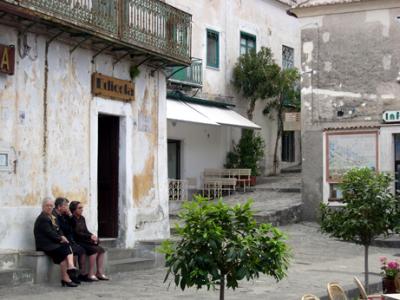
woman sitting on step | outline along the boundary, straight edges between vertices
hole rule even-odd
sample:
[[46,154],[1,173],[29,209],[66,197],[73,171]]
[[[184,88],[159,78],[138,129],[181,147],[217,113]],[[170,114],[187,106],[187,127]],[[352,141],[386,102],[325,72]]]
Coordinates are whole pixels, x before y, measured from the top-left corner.
[[[86,254],[89,258],[89,268],[87,280],[91,281],[108,280],[110,279],[104,275],[104,257],[105,251],[99,244],[99,240],[97,236],[88,231],[86,224],[85,219],[82,214],[83,210],[83,206],[81,202],[77,201],[72,201],[69,207],[71,212],[73,216],[71,224],[74,232],[75,240],[81,247],[85,249]],[[97,271],[95,274],[95,266],[97,263]]]
[[77,270],[74,265],[73,254],[69,242],[63,234],[59,227],[55,216],[52,214],[54,206],[54,201],[50,198],[45,198],[42,203],[42,212],[37,218],[34,225],[34,234],[37,251],[44,251],[46,255],[50,256],[55,264],[59,264],[61,272],[61,282],[62,286],[75,287],[81,282],[77,278]]

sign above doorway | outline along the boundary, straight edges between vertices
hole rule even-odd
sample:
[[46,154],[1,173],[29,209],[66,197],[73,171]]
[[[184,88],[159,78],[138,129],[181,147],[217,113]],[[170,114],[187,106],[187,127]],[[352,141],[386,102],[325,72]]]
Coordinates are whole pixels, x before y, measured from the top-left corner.
[[118,79],[114,77],[107,76],[100,73],[92,73],[92,94],[103,98],[110,99],[126,101],[135,101],[135,95],[134,85],[132,81]]
[[15,62],[15,47],[11,45],[12,46],[1,45],[0,43],[0,73],[4,73],[9,75],[13,75],[14,74]]
[[383,121],[386,123],[395,123],[400,122],[400,111],[385,111],[383,114]]

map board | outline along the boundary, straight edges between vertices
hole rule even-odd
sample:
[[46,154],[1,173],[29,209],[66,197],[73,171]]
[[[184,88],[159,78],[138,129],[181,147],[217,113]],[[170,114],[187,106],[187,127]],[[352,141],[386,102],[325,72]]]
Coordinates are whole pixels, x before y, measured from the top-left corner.
[[327,144],[326,143],[327,169],[327,182],[340,182],[343,175],[352,168],[359,167],[357,168],[366,167],[376,170],[378,169],[378,159],[377,138],[378,136],[376,131],[370,132],[348,132],[328,133],[326,138]]

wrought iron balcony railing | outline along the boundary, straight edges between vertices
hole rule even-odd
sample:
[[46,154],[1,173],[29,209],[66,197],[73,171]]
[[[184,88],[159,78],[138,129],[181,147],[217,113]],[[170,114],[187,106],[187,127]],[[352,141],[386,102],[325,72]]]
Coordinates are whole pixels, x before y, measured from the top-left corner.
[[177,67],[169,68],[167,71],[169,74],[168,78],[169,82],[181,84],[194,87],[202,87],[203,84],[202,79],[203,79],[202,74],[202,59],[192,59],[192,64],[187,67]]
[[134,46],[142,50],[161,55],[168,59],[189,64],[191,56],[191,15],[165,3],[158,0],[0,0],[33,12],[44,19],[88,30],[96,33],[107,39],[113,39],[125,44]]

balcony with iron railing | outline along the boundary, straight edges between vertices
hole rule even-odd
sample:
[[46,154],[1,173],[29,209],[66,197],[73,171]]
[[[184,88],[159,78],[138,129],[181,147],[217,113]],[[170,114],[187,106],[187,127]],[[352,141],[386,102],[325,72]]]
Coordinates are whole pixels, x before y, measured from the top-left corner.
[[202,71],[203,67],[201,59],[193,58],[190,66],[186,67],[172,67],[167,69],[168,79],[169,83],[178,84],[191,87],[198,88],[202,87],[203,83],[203,78]]
[[7,14],[11,13],[34,20],[41,20],[52,25],[57,25],[61,28],[73,28],[95,37],[103,39],[109,43],[115,43],[120,47],[133,48],[162,59],[166,65],[188,65],[191,61],[191,15],[159,0],[0,0],[0,12]]

